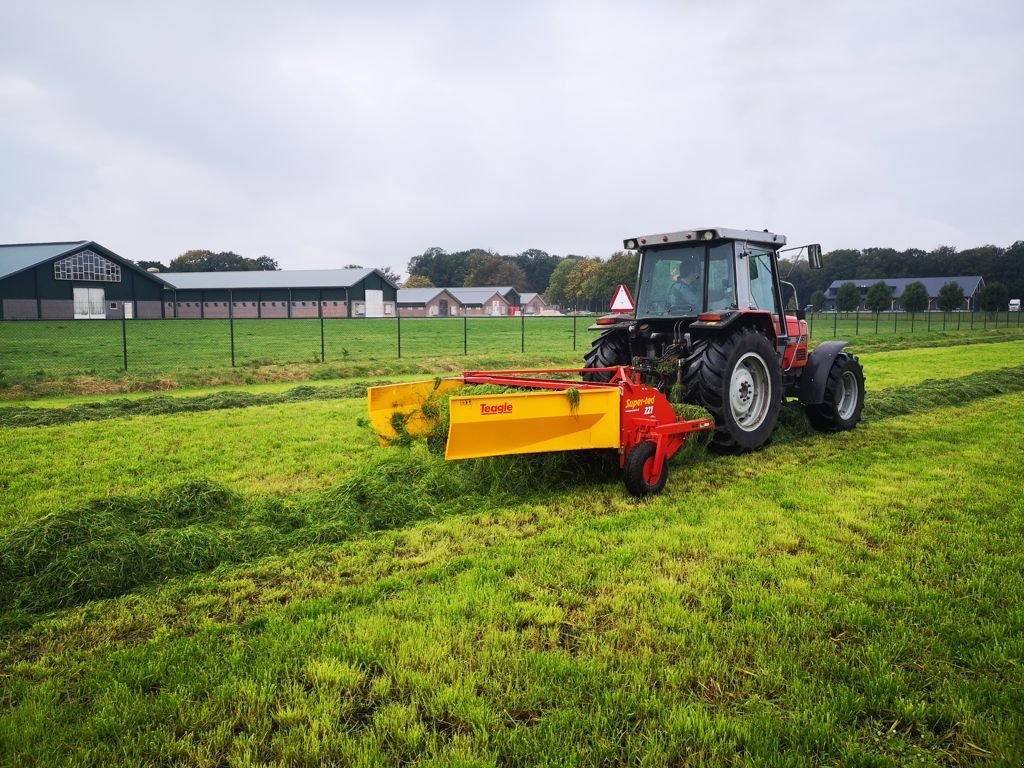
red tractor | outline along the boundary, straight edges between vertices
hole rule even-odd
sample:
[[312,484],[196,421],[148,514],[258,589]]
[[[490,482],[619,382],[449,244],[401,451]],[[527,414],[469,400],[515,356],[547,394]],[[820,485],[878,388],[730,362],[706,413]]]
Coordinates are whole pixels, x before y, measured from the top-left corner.
[[[778,255],[786,243],[785,236],[759,231],[712,228],[658,234],[624,240],[625,249],[640,251],[635,313],[626,316],[612,315],[598,319],[596,327],[604,330],[585,357],[585,368],[604,369],[631,365],[647,383],[674,399],[706,408],[717,423],[710,446],[719,453],[739,453],[759,449],[771,438],[784,400],[799,400],[815,428],[827,432],[852,429],[860,419],[865,395],[863,370],[857,358],[844,349],[846,341],[823,342],[808,353],[808,332],[802,309],[785,311],[784,285],[792,292],[793,306],[797,306],[794,286],[779,279]],[[807,246],[811,268],[821,268],[821,246]],[[596,370],[583,376],[593,382],[607,381],[612,374]]]

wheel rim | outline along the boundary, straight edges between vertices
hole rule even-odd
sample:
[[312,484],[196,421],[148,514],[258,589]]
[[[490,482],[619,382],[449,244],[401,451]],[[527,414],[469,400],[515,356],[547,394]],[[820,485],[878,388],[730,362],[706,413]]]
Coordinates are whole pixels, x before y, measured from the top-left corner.
[[643,466],[642,474],[645,482],[648,486],[656,486],[657,478],[653,471],[654,465],[654,456],[646,460]]
[[763,422],[769,410],[772,396],[770,378],[766,363],[759,355],[753,352],[747,352],[737,363],[730,378],[729,403],[733,418],[739,428],[745,431],[755,431]]
[[836,399],[835,399],[838,418],[845,420],[850,418],[854,413],[857,401],[858,393],[858,385],[856,377],[853,371],[847,371],[842,374],[837,385]]

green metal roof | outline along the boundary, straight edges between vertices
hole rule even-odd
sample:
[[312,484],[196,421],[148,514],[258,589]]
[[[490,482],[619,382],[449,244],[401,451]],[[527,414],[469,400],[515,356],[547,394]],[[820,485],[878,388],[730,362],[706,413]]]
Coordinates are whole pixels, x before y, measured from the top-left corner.
[[47,261],[82,245],[89,241],[72,241],[70,242],[22,244],[14,244],[0,245],[0,279],[4,278]]

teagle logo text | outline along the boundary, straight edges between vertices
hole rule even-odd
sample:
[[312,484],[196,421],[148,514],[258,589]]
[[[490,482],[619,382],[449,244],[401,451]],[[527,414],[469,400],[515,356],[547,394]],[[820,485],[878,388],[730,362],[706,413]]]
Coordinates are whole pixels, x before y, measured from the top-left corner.
[[489,405],[485,403],[481,403],[481,415],[491,415],[511,413],[513,409],[512,403],[508,402],[504,402],[496,405]]

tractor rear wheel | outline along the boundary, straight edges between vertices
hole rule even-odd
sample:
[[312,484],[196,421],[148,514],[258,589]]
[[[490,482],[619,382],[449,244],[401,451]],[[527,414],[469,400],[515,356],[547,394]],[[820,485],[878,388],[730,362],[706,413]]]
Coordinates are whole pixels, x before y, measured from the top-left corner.
[[[632,362],[628,339],[625,332],[619,329],[613,329],[603,332],[592,344],[592,348],[584,355],[584,368],[599,368],[621,366],[629,366]],[[596,372],[582,375],[584,381],[601,383],[610,381],[613,374],[609,372]]]
[[716,427],[709,447],[717,453],[736,454],[759,449],[768,442],[775,428],[781,406],[782,394],[781,372],[774,348],[766,336],[750,328],[744,328],[725,336],[711,336],[697,341],[684,363],[685,401],[705,407],[715,419]]
[[805,406],[811,425],[823,432],[833,432],[853,429],[860,420],[865,397],[865,387],[863,369],[857,357],[846,352],[840,352],[831,366],[825,386],[823,403]]
[[651,441],[644,441],[636,445],[630,452],[627,458],[624,473],[625,484],[630,493],[638,498],[648,495],[658,494],[663,488],[667,480],[668,472],[668,462],[663,460],[661,472],[657,475],[653,474],[654,459],[656,452],[656,444]]

